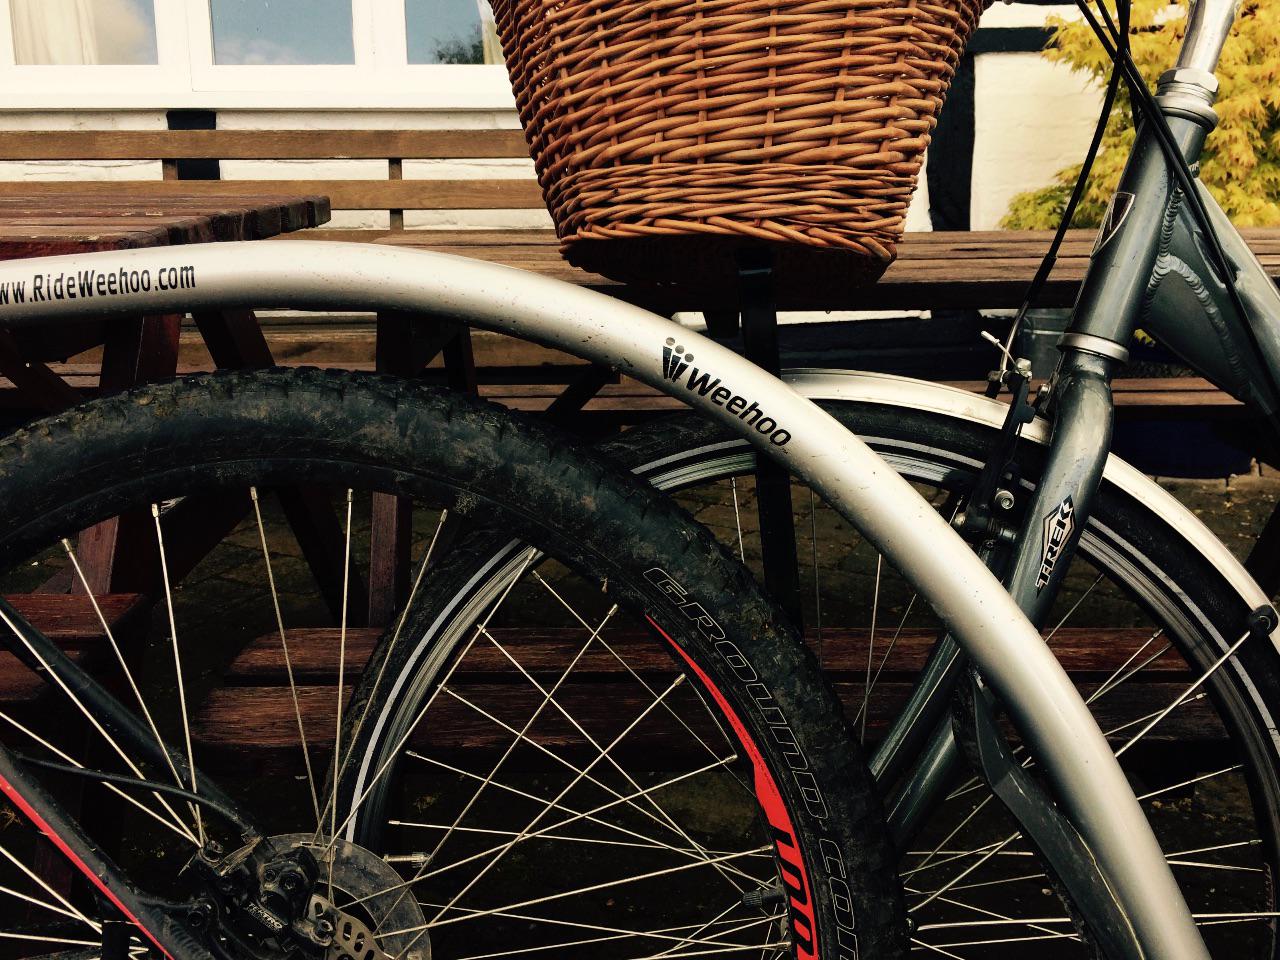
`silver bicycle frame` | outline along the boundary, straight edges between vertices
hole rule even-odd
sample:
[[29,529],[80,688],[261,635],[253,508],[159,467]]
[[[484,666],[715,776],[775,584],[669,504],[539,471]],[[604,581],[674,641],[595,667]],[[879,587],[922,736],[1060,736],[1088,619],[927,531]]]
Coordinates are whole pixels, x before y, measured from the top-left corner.
[[639,308],[581,288],[507,267],[438,254],[361,244],[274,241],[100,253],[0,264],[0,326],[10,327],[111,314],[153,314],[236,307],[275,307],[380,309],[451,318],[561,349],[612,367],[684,401],[727,425],[807,482],[881,551],[936,610],[1003,702],[1055,788],[1056,795],[1091,851],[1147,955],[1176,960],[1205,960],[1207,953],[1154,835],[1103,734],[1066,673],[1006,591],[963,540],[913,488],[854,435],[797,392],[723,346]]

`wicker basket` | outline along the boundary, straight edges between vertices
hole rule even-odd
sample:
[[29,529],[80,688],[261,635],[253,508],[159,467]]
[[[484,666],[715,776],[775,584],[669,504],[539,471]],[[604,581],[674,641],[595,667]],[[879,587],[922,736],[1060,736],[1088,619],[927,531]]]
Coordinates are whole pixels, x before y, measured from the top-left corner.
[[619,279],[719,290],[736,283],[735,258],[745,246],[772,246],[780,282],[812,292],[844,289],[877,278],[893,258],[929,136],[953,73],[986,0],[492,0],[524,129],[566,257],[575,265]]

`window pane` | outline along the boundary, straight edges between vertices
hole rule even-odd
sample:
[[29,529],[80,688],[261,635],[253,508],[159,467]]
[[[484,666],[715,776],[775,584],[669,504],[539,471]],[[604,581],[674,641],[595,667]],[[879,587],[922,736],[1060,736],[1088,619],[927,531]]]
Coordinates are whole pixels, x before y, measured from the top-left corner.
[[46,64],[69,65],[85,64],[124,65],[157,63],[156,36],[153,0],[11,0],[11,17],[15,62],[19,64]]
[[354,60],[351,0],[210,0],[215,64],[353,64]]
[[405,0],[408,62],[412,64],[470,64],[503,62],[492,13],[487,0]]

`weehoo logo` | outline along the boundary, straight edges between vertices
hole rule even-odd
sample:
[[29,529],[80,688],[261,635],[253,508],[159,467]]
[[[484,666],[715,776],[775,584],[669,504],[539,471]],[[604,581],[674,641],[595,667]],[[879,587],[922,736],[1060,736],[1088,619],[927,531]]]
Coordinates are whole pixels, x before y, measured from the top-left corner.
[[663,371],[664,379],[675,382],[688,368],[693,358],[692,354],[685,354],[685,347],[676,344],[675,338],[667,338],[663,350]]
[[776,420],[766,415],[757,403],[735,393],[721,384],[721,379],[692,365],[693,355],[685,352],[685,348],[669,336],[663,347],[663,379],[676,383],[682,383],[689,390],[709,399],[712,403],[726,408],[729,412],[753,427],[777,446],[784,446],[791,440],[791,434],[778,426]]

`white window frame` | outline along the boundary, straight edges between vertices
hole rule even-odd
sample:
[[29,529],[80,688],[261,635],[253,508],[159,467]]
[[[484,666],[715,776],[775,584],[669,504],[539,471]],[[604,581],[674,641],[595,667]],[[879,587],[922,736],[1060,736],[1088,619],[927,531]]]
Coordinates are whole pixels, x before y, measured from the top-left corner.
[[409,65],[403,0],[352,0],[354,65],[235,65],[214,63],[209,0],[155,0],[157,65],[21,65],[14,62],[10,0],[0,0],[0,110],[135,110],[189,108],[250,110],[267,109],[509,110],[515,108],[505,68],[499,65]]

